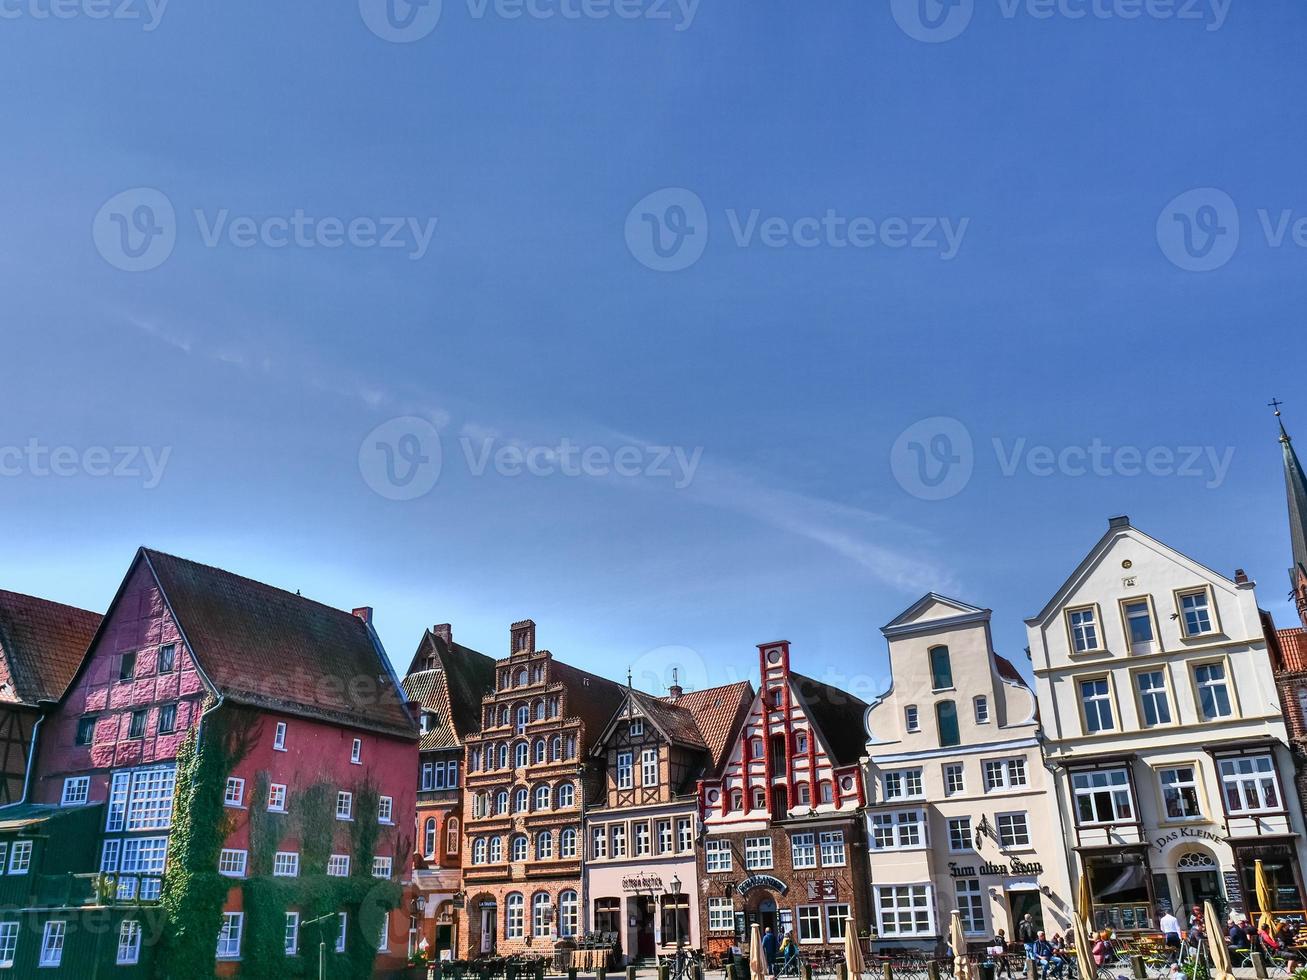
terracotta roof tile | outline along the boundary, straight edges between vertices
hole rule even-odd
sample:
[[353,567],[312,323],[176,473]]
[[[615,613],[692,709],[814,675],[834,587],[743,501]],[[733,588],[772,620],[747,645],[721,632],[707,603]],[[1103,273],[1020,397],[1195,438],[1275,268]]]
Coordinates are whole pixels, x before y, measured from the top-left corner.
[[719,771],[742,723],[745,715],[754,698],[754,690],[749,680],[732,684],[684,693],[672,703],[693,717],[703,743],[709,755],[708,773]]
[[1277,636],[1281,650],[1283,669],[1288,672],[1298,672],[1307,671],[1307,629],[1300,628],[1278,629]]
[[31,596],[0,590],[0,654],[12,679],[14,690],[0,692],[0,700],[32,705],[41,700],[56,700],[61,697],[82,662],[102,618],[97,613]]

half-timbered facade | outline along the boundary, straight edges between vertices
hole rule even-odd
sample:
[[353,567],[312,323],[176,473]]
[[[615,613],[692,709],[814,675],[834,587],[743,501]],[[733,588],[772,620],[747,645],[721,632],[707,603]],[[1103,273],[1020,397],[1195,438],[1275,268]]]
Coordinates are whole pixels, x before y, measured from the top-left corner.
[[699,893],[697,847],[699,833],[698,780],[715,777],[753,699],[753,688],[747,681],[688,693],[674,685],[665,699],[629,689],[620,709],[606,727],[593,752],[605,771],[605,799],[585,815],[588,930],[617,937],[617,944],[627,961],[673,952],[678,941],[694,948],[702,947],[700,917],[694,906]]
[[412,944],[432,960],[456,949],[462,914],[454,905],[461,888],[464,742],[479,729],[481,699],[495,688],[495,660],[453,641],[451,624],[438,624],[425,632],[403,682],[405,694],[418,713],[420,733],[417,781],[416,842],[413,882],[422,903]]
[[860,762],[864,747],[863,716],[868,705],[849,693],[791,671],[788,641],[759,645],[761,684],[719,777],[700,782],[700,805],[705,827],[699,888],[706,948],[717,953],[747,936],[747,927],[755,921],[782,934],[791,933],[803,948],[841,945],[847,928],[867,928],[867,882],[859,808],[865,804]]
[[557,939],[578,936],[582,923],[583,807],[600,799],[603,789],[601,770],[587,763],[594,741],[622,702],[624,687],[556,660],[550,651],[535,649],[535,624],[528,620],[511,625],[509,655],[495,662],[495,690],[481,699],[481,731],[467,739],[463,821],[466,924],[457,941],[461,956],[551,951]]
[[101,618],[97,613],[26,595],[0,590],[0,807],[21,801],[26,787],[33,731],[41,714],[59,700],[80,665]]

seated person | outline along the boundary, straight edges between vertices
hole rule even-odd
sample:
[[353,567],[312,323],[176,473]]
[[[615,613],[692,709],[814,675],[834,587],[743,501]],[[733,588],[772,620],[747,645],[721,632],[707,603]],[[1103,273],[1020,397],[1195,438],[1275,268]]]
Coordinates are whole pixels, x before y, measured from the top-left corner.
[[1033,949],[1035,963],[1041,967],[1041,980],[1046,980],[1050,973],[1056,978],[1062,977],[1066,959],[1054,945],[1048,941],[1045,933],[1041,930],[1037,934]]

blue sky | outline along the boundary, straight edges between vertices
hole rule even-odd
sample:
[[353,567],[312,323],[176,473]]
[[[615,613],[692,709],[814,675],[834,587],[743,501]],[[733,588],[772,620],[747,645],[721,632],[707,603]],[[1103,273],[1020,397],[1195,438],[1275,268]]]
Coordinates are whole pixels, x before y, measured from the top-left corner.
[[[437,9],[305,2],[125,5],[103,20],[97,0],[77,0],[66,18],[47,17],[48,0],[20,0],[1,19],[0,279],[6,343],[0,498],[10,519],[0,552],[0,586],[103,609],[139,543],[193,557],[344,607],[373,604],[382,638],[402,670],[425,625],[450,620],[461,642],[500,655],[511,620],[536,618],[540,643],[577,664],[617,677],[632,663],[646,687],[672,662],[696,685],[757,676],[755,643],[790,638],[796,669],[872,694],[885,685],[883,624],[931,588],[993,609],[997,648],[1023,663],[1024,626],[1117,514],[1224,573],[1246,567],[1280,624],[1288,625],[1286,514],[1270,397],[1307,446],[1303,326],[1307,257],[1303,44],[1307,9],[1292,0],[1010,0],[690,4],[573,0],[447,0]],[[74,449],[68,477],[45,473],[39,450]],[[592,453],[584,472],[563,473],[562,445]],[[515,472],[514,453],[533,451],[535,473]],[[125,475],[103,476],[102,446]],[[1081,465],[1098,445],[1103,473]],[[1123,446],[1154,454],[1144,467]]]

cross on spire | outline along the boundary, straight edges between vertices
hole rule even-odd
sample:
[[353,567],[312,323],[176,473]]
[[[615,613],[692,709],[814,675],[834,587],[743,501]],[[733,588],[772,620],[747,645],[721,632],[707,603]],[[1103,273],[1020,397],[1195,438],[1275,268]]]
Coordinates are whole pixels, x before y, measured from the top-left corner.
[[1268,407],[1272,407],[1274,411],[1274,415],[1277,417],[1281,417],[1280,407],[1283,403],[1275,397],[1268,403]]

